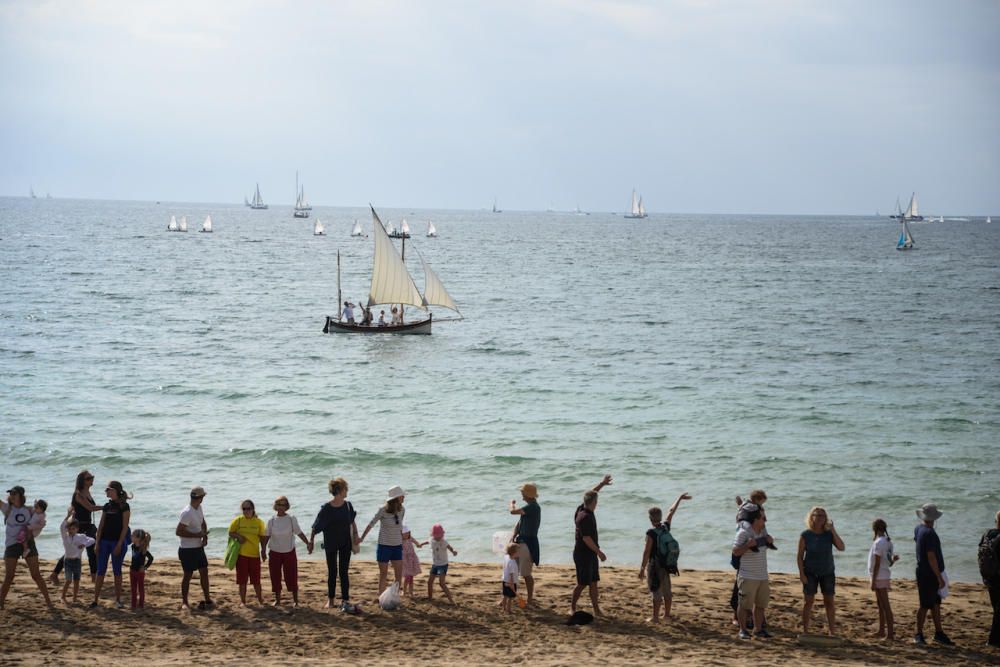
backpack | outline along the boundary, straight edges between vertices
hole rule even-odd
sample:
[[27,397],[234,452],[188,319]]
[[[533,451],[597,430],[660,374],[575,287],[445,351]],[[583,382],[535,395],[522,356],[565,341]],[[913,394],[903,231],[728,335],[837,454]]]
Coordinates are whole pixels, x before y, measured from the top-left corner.
[[984,582],[1000,580],[1000,558],[998,558],[998,551],[1000,551],[1000,534],[993,531],[989,531],[982,536],[978,549],[978,561],[980,572]]
[[654,547],[654,559],[657,565],[663,568],[670,573],[678,573],[677,565],[680,548],[678,543],[666,526],[662,525],[654,530],[655,534]]

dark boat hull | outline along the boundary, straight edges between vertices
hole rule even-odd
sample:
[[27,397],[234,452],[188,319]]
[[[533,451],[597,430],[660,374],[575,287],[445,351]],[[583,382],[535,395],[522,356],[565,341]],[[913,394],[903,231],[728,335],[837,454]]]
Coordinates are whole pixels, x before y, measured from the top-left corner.
[[431,335],[432,331],[432,316],[425,320],[394,326],[366,326],[337,321],[328,316],[322,333],[367,334],[427,335]]

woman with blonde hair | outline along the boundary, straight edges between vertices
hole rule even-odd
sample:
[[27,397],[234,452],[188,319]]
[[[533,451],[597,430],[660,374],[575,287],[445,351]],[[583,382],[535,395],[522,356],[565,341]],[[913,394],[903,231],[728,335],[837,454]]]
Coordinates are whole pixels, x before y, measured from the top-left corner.
[[811,614],[817,590],[821,590],[828,623],[827,632],[831,636],[835,634],[835,610],[834,605],[835,583],[835,568],[833,556],[833,546],[843,552],[845,547],[825,509],[817,506],[810,509],[805,518],[806,530],[801,533],[798,546],[797,559],[799,574],[803,587],[804,603],[802,613],[803,633],[808,634],[811,621]]
[[297,556],[295,548],[295,537],[297,536],[306,544],[308,553],[312,554],[312,547],[309,540],[301,530],[295,516],[286,513],[290,508],[290,503],[286,496],[280,496],[274,501],[273,508],[276,513],[267,523],[261,549],[270,546],[269,572],[274,598],[273,606],[280,606],[282,589],[282,574],[284,577],[285,583],[292,596],[294,606],[298,606]]
[[394,486],[388,490],[385,505],[378,510],[359,539],[360,544],[375,524],[379,522],[378,544],[376,554],[379,570],[379,584],[378,591],[380,596],[387,586],[388,570],[390,562],[393,568],[395,580],[402,585],[402,563],[403,553],[402,526],[405,515],[403,504],[406,495],[400,486]]
[[309,543],[311,552],[317,532],[323,534],[322,547],[325,553],[328,572],[328,599],[324,608],[331,608],[334,604],[338,574],[341,586],[342,611],[356,612],[358,608],[350,603],[350,591],[349,568],[351,557],[356,545],[357,529],[355,521],[356,513],[351,503],[346,500],[349,488],[346,479],[338,477],[329,481],[328,488],[330,495],[334,497],[322,506],[312,525]]

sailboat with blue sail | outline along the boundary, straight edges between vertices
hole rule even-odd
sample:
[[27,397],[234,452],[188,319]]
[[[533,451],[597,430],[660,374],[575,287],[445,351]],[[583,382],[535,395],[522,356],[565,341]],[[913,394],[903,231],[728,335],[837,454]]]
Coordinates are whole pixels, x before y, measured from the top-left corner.
[[914,241],[908,225],[908,221],[904,218],[903,223],[903,228],[900,234],[896,248],[899,251],[911,250],[914,246]]

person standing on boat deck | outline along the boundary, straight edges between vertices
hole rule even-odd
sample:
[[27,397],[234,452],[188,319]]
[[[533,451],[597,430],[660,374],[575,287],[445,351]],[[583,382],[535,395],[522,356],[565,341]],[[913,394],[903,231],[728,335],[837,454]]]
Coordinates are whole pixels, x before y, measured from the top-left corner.
[[916,545],[916,580],[919,598],[919,608],[917,614],[914,643],[921,645],[926,643],[923,632],[925,621],[929,610],[935,627],[934,641],[946,645],[954,645],[951,639],[943,632],[940,613],[941,596],[940,592],[947,584],[943,555],[939,538],[934,529],[934,522],[943,515],[934,504],[924,504],[916,513],[923,523],[915,527],[914,538]]
[[355,320],[353,306],[349,301],[345,301],[343,311],[343,319],[347,322],[351,324],[356,324]]
[[526,604],[532,604],[534,587],[533,566],[539,564],[540,558],[540,548],[538,538],[538,532],[541,518],[540,507],[537,502],[538,492],[537,486],[533,483],[525,483],[519,489],[525,504],[518,509],[515,499],[510,501],[510,514],[520,516],[513,533],[513,541],[520,546],[516,556],[520,576],[524,578],[527,595]]
[[[74,518],[79,526],[79,534],[92,539],[96,537],[97,527],[93,522],[92,513],[102,511],[102,507],[96,504],[90,492],[95,477],[87,470],[83,470],[77,476],[75,489],[71,503]],[[96,573],[97,567],[96,563],[97,559],[96,547],[92,544],[86,548],[86,552],[92,580]],[[53,584],[58,584],[58,578],[64,564],[64,557],[59,558],[49,579]]]
[[325,553],[328,573],[328,600],[324,607],[329,609],[334,603],[338,573],[341,586],[342,611],[356,611],[356,607],[350,603],[349,564],[357,541],[356,512],[351,503],[346,500],[349,488],[346,479],[338,477],[329,481],[328,489],[333,498],[322,506],[313,523],[309,540],[311,550],[316,533],[323,533],[322,547]]
[[385,320],[385,312],[384,310],[380,310],[380,314],[377,325],[379,327],[385,327],[387,324]]
[[398,308],[395,305],[391,307],[391,315],[392,313],[391,322],[391,326],[398,326],[403,323],[402,306],[401,304]]
[[190,583],[194,573],[198,571],[204,598],[199,604],[199,610],[214,606],[210,596],[208,565],[205,549],[208,539],[208,531],[202,508],[203,500],[206,494],[204,488],[197,486],[190,490],[190,502],[181,513],[175,533],[179,538],[178,558],[181,564],[183,573],[181,585],[182,609],[189,609],[188,599]]
[[599,491],[612,483],[612,475],[605,475],[601,482],[583,495],[583,503],[576,510],[574,519],[575,527],[575,543],[573,556],[576,572],[577,583],[572,595],[571,610],[575,615],[578,600],[584,588],[589,588],[589,593],[595,616],[603,616],[599,606],[599,561],[606,561],[606,556],[599,546],[595,512],[598,502]]

